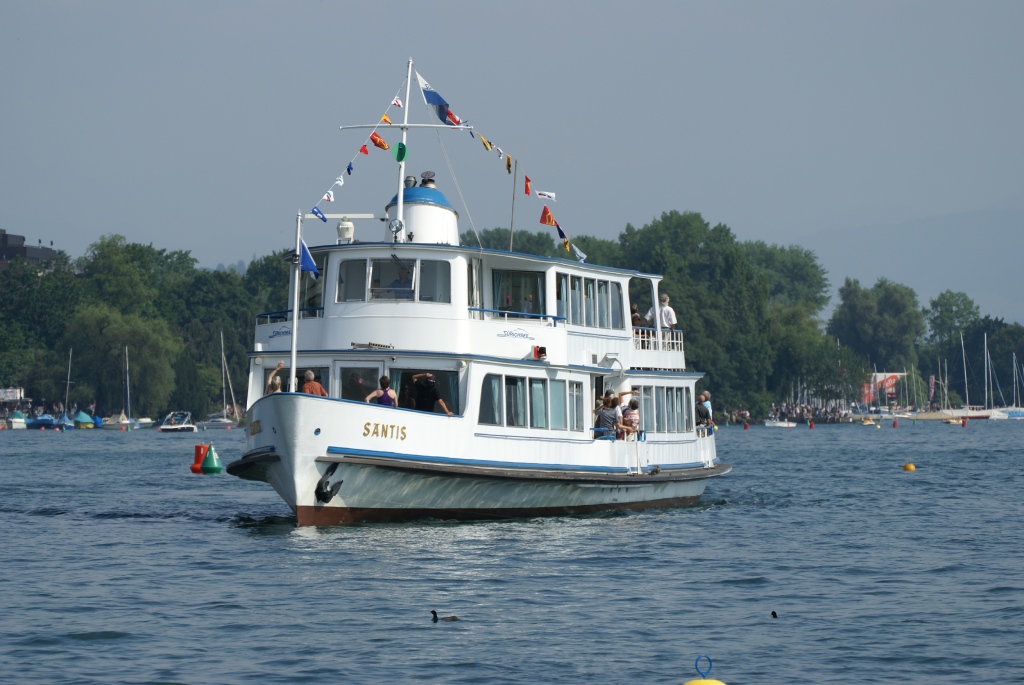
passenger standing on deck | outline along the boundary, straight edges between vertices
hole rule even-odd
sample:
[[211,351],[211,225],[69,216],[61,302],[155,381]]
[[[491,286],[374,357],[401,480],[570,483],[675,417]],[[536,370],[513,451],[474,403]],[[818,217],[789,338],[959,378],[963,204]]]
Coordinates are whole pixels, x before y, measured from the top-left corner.
[[284,361],[279,361],[275,369],[270,374],[267,380],[267,383],[265,391],[265,395],[281,392],[281,378],[277,375],[284,365]]
[[612,397],[609,395],[605,395],[601,406],[595,410],[595,428],[604,430],[606,435],[610,437],[614,437],[618,424],[617,414],[612,404]]
[[622,423],[632,429],[628,432],[638,433],[639,431],[640,420],[639,413],[639,402],[636,398],[630,400],[629,404],[623,411],[623,416]]
[[[664,293],[660,295],[660,301],[661,305],[658,309],[658,314],[661,328],[668,331],[674,330],[677,320],[674,310],[669,305],[670,299],[668,295]],[[649,322],[653,321],[655,315],[655,307],[652,306],[645,316],[645,320]]]
[[315,380],[315,376],[312,370],[307,370],[304,375],[305,381],[302,386],[300,392],[306,394],[321,396],[328,396],[327,392],[320,383]]
[[390,388],[390,380],[388,376],[381,376],[379,380],[380,388],[366,396],[365,401],[369,403],[374,400],[381,405],[393,407],[398,407],[398,399],[394,390]]
[[449,410],[436,387],[436,382],[432,373],[426,372],[413,375],[413,380],[416,400],[416,404],[415,408],[420,411],[433,412],[436,404],[440,404],[441,407],[449,417],[453,415],[453,412]]
[[696,426],[700,426],[709,425],[711,418],[706,406],[704,404],[704,397],[702,393],[697,399],[695,407]]
[[703,396],[704,400],[703,403],[706,408],[708,412],[709,422],[714,424],[712,406],[710,401],[711,395],[710,391],[704,391]]

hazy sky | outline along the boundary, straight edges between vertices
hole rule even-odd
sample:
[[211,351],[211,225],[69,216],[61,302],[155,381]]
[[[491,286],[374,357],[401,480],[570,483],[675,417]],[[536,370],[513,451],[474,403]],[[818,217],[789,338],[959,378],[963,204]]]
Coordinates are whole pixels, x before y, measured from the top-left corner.
[[[404,81],[407,57],[463,118],[518,159],[536,188],[558,192],[553,214],[569,233],[615,238],[628,222],[640,226],[667,210],[693,210],[733,228],[739,238],[786,243],[801,236],[987,209],[1021,209],[1024,184],[1024,2],[535,2],[477,3],[407,2],[3,2],[0,10],[0,228],[53,243],[76,257],[104,233],[122,233],[132,241],[191,251],[204,266],[247,260],[291,243],[296,212],[315,203],[363,142],[363,133],[338,131],[338,124],[373,123]],[[444,141],[477,228],[508,225],[512,187],[503,164],[466,133],[445,132]],[[397,186],[396,163],[372,146],[329,210],[380,213]],[[433,169],[467,230],[470,226],[431,133],[410,138],[410,173]],[[539,231],[540,201],[516,200],[516,229]],[[307,224],[309,244],[333,241],[333,224]],[[414,90],[412,121],[431,121]],[[357,224],[358,237],[376,239],[380,225]],[[394,144],[399,133],[381,131]]]

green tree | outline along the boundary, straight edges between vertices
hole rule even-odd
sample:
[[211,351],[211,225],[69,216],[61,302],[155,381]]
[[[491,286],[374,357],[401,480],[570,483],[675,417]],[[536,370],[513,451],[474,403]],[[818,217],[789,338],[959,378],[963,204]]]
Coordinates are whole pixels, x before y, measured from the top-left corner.
[[[556,256],[556,245],[551,233],[546,231],[540,231],[533,233],[526,231],[516,231],[512,239],[513,252],[551,257]],[[480,230],[480,242],[483,248],[508,251],[510,243],[510,233],[508,228],[493,228]],[[476,236],[471,232],[466,232],[460,235],[460,241],[461,245],[474,246],[478,244]]]
[[862,288],[856,279],[847,278],[839,291],[840,301],[828,324],[828,333],[861,355],[866,357],[880,369],[895,370],[916,365],[917,358],[916,344],[925,331],[924,315],[919,307],[916,294],[911,288],[881,277],[871,289]]
[[826,271],[819,263],[813,251],[794,245],[783,247],[775,244],[769,245],[762,241],[742,242],[743,252],[750,261],[762,270],[768,290],[769,303],[790,306],[801,304],[809,305],[811,313],[818,313],[829,301],[829,282],[826,275]]
[[96,402],[109,410],[120,410],[125,401],[124,374],[124,353],[127,346],[131,370],[131,400],[134,415],[153,414],[165,408],[174,386],[174,376],[171,366],[181,350],[181,344],[163,319],[147,319],[135,314],[122,314],[114,308],[101,304],[86,304],[77,309],[69,324],[68,333],[62,342],[61,349],[74,348],[73,373],[94,390]]
[[243,278],[243,284],[258,312],[273,311],[280,311],[288,308],[288,301],[290,262],[284,258],[294,252],[286,248],[252,261],[249,265]]
[[6,327],[15,323],[19,324],[25,345],[47,349],[54,346],[63,334],[67,321],[77,305],[80,297],[80,284],[76,278],[71,262],[65,253],[59,252],[48,261],[38,263],[19,258],[12,261],[6,270],[0,272],[0,323],[5,324],[3,335],[7,335]]

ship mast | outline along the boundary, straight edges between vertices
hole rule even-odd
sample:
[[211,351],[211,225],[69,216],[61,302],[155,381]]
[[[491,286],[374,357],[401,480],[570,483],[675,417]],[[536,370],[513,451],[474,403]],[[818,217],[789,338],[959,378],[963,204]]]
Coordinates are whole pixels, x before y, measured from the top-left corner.
[[[404,219],[404,194],[405,160],[404,155],[399,163],[398,185],[396,215],[396,223],[392,228],[396,242],[405,242],[406,238]],[[402,127],[402,148],[406,148],[410,102],[411,84],[413,69],[413,61],[411,56],[408,61],[406,85],[406,94]]]

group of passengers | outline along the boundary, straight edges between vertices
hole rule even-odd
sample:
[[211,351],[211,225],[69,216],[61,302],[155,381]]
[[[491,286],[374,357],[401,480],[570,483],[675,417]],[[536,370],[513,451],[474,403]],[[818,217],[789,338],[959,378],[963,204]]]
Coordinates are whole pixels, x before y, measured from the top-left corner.
[[605,436],[609,437],[613,435],[618,439],[637,435],[640,429],[639,402],[635,397],[624,405],[623,398],[628,395],[634,395],[638,392],[634,389],[617,393],[609,388],[594,411],[595,419],[595,428]]
[[[390,378],[386,375],[379,378],[380,387],[365,396],[364,401],[368,403],[373,402],[384,406],[409,408],[432,413],[438,404],[449,417],[454,414],[447,406],[436,386],[436,380],[431,372],[423,372],[412,376],[412,389],[410,393],[407,387],[400,398],[390,386]],[[316,379],[313,370],[306,370],[303,377],[304,381],[299,390],[300,393],[327,397],[328,393]],[[281,360],[268,378],[265,395],[282,392],[282,380],[278,374],[285,364]]]

